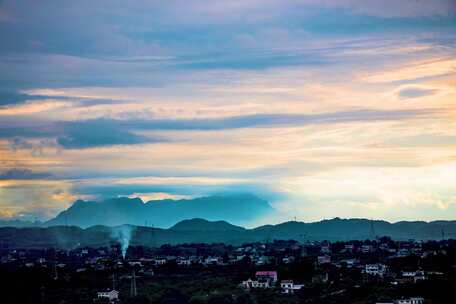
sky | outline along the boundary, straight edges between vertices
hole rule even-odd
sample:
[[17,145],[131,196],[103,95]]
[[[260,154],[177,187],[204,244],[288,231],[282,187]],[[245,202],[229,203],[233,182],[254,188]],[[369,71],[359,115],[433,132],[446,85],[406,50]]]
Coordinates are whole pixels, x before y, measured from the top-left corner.
[[49,219],[78,199],[100,199],[119,196],[140,197],[144,200],[167,198],[185,198],[224,193],[250,192],[268,200],[278,213],[262,222],[274,223],[293,218],[304,221],[315,221],[331,217],[384,219],[390,221],[456,219],[456,0],[341,0],[335,1],[317,0],[143,1],[64,1],[0,0],[0,219]]

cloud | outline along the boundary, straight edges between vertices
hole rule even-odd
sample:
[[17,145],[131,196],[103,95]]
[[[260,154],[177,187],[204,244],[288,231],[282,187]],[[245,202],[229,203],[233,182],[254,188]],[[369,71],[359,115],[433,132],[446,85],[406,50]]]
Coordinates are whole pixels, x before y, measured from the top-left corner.
[[40,180],[45,179],[49,179],[53,177],[54,176],[50,173],[46,172],[35,172],[28,169],[15,168],[0,172],[0,180],[33,180],[38,179]]
[[[379,214],[386,217],[409,216],[407,205],[400,210],[384,198],[407,188],[402,197],[412,200],[411,192],[425,189],[433,181],[441,181],[444,170],[430,173],[414,171],[398,181],[398,186],[378,184],[375,178],[396,181],[397,175],[409,169],[454,162],[454,141],[456,116],[454,83],[449,80],[455,72],[455,29],[456,3],[452,0],[431,1],[415,0],[339,0],[248,0],[216,1],[190,0],[109,2],[105,1],[0,1],[0,150],[0,165],[5,168],[4,177],[24,178],[17,180],[1,180],[0,204],[11,215],[60,210],[76,194],[105,196],[159,193],[192,196],[218,192],[243,190],[271,198],[273,193],[285,194],[280,199],[293,202],[289,211],[300,210],[317,220],[338,211],[345,215],[365,216],[364,210],[385,210],[385,201],[392,211]],[[450,181],[444,190],[438,182],[429,186],[429,193],[445,203]],[[407,183],[423,175],[429,177],[415,188]],[[455,217],[455,208],[450,203],[444,217]],[[439,217],[443,215],[424,208],[420,214]],[[366,170],[362,176],[350,175],[356,168]],[[193,177],[178,182],[169,176]],[[39,174],[52,171],[55,177],[46,177]],[[445,180],[454,180],[454,173],[448,172]],[[414,98],[414,102],[400,102],[401,98]],[[428,203],[426,208],[448,205]],[[153,180],[150,176],[162,176],[160,181]],[[286,180],[301,179],[296,185]],[[385,177],[377,172],[387,169]]]
[[446,146],[450,147],[452,146],[456,146],[456,135],[447,135],[427,133],[427,134],[423,133],[418,135],[411,136],[407,136],[395,138],[390,138],[392,139],[386,141],[386,144],[397,146],[406,147],[431,147]]
[[391,68],[386,70],[375,73],[364,78],[365,81],[373,83],[382,83],[402,81],[409,81],[418,79],[422,79],[446,75],[450,75],[456,73],[456,59],[450,58],[438,58],[431,60],[427,60],[409,63],[403,66]]
[[90,120],[92,121],[76,122],[68,122],[61,124],[63,125],[64,135],[57,138],[57,143],[63,147],[69,149],[79,149],[95,147],[99,147],[117,145],[127,145],[158,141],[157,139],[147,138],[143,136],[135,134],[129,130],[125,128],[119,123],[108,123],[104,120]]
[[[159,136],[147,136],[138,134],[139,131],[156,130],[176,130],[180,131],[199,130],[223,130],[245,128],[261,128],[283,126],[293,126],[344,123],[355,122],[400,120],[412,118],[425,117],[433,112],[429,110],[409,110],[387,111],[363,110],[315,114],[261,114],[209,119],[184,119],[128,120],[98,119],[79,121],[68,121],[26,126],[19,129],[12,126],[0,127],[0,137],[11,139],[11,147],[16,148],[32,148],[32,144],[23,138],[32,137],[55,137],[57,144],[66,149],[81,149],[95,147],[101,147],[117,145],[128,145],[164,142],[169,140]],[[53,142],[48,139],[40,143],[53,146]]]
[[433,95],[439,91],[435,89],[428,89],[417,87],[407,87],[409,88],[405,88],[398,91],[398,96],[405,99],[412,98],[416,98],[426,96]]
[[84,128],[87,130],[94,128],[113,128],[113,131],[117,130],[219,130],[245,128],[254,128],[284,126],[295,126],[315,124],[327,124],[353,122],[396,120],[421,117],[425,117],[433,112],[432,110],[405,110],[389,111],[367,110],[355,110],[351,111],[346,111],[315,114],[257,114],[208,119],[166,119],[144,120],[119,120],[101,119],[62,123],[71,127],[74,130],[80,130]]
[[66,99],[66,97],[62,96],[58,96],[36,95],[28,94],[24,93],[15,91],[0,91],[0,106],[4,106],[18,104],[23,103],[27,101],[40,100],[49,98],[58,99]]
[[70,193],[71,185],[65,181],[36,179],[31,180],[27,179],[21,179],[17,180],[0,180],[0,184],[2,191],[0,191],[0,209],[8,210],[8,216],[25,220],[46,219],[56,215],[61,210],[68,207],[71,202],[66,200],[75,198]]

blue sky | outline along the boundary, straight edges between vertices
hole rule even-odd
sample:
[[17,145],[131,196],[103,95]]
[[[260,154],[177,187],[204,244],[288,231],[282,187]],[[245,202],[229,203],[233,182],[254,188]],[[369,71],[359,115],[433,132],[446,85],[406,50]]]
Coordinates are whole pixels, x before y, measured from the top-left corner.
[[291,1],[139,1],[0,1],[0,197],[0,218],[48,219],[77,199],[97,199],[114,196],[139,196],[145,199],[192,197],[216,193],[251,192],[269,200],[279,213],[263,222],[276,222],[296,216],[307,221],[337,216],[379,218],[394,221],[405,219],[454,219],[456,212],[456,169],[456,3],[452,1],[389,0]]

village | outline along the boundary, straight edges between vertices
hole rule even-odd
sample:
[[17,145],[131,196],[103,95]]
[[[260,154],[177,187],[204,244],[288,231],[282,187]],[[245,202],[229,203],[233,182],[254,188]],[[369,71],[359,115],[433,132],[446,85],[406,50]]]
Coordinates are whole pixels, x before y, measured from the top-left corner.
[[[439,303],[439,297],[444,298],[456,285],[456,242],[452,240],[432,241],[394,241],[388,238],[379,238],[374,240],[343,242],[315,242],[277,241],[234,246],[222,244],[184,244],[176,246],[165,245],[158,248],[150,248],[138,246],[129,247],[124,259],[119,244],[98,248],[75,248],[70,250],[1,248],[0,269],[3,278],[9,278],[2,303],[253,303],[379,303],[406,304]],[[18,288],[18,283],[29,290],[25,293]],[[41,283],[35,286],[32,278],[39,278]]]

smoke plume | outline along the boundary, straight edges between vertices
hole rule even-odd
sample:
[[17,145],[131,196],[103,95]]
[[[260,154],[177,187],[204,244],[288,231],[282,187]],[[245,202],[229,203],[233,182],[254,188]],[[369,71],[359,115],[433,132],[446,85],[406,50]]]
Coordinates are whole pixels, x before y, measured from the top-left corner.
[[122,225],[124,226],[115,227],[113,233],[113,237],[117,239],[119,241],[121,248],[122,257],[125,259],[126,254],[131,240],[132,234],[134,227],[127,225]]

